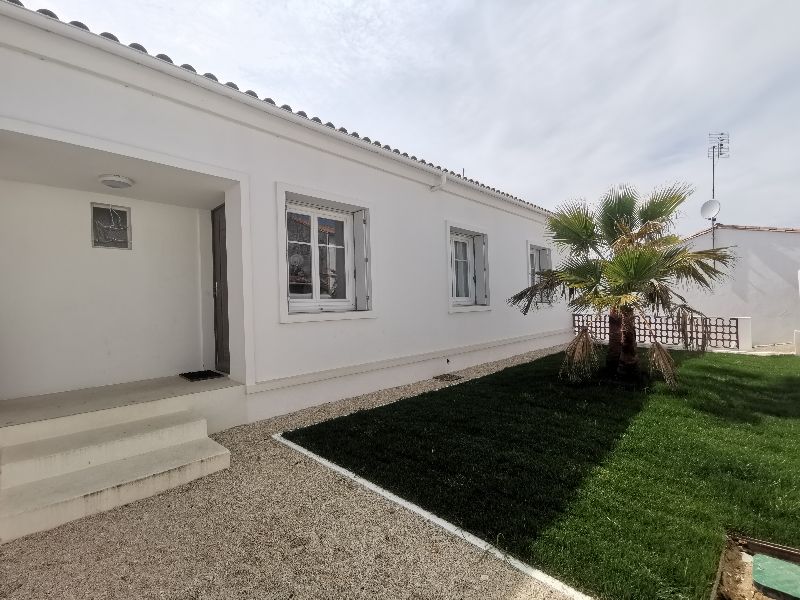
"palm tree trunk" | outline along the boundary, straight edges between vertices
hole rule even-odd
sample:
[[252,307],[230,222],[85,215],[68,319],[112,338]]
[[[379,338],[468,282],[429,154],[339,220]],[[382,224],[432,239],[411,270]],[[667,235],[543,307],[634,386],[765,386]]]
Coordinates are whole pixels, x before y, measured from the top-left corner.
[[613,376],[618,371],[620,357],[622,346],[622,316],[618,309],[613,308],[610,310],[608,323],[609,329],[609,339],[606,357],[606,371]]
[[639,360],[637,354],[637,347],[635,321],[635,315],[633,309],[624,307],[621,311],[622,325],[622,335],[621,350],[619,358],[618,374],[626,378],[634,378],[638,376],[639,372]]

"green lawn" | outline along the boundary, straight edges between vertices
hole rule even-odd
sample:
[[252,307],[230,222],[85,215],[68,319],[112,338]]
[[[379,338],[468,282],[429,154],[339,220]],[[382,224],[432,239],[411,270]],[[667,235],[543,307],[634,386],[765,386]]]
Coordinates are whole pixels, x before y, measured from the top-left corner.
[[558,379],[561,354],[508,369],[486,377],[287,433],[286,437],[454,523],[531,564],[600,599],[708,598],[726,530],[800,547],[800,359],[792,356],[754,357],[735,355],[674,353],[680,367],[681,388],[673,392],[657,382],[648,390],[623,389],[605,384],[572,385]]

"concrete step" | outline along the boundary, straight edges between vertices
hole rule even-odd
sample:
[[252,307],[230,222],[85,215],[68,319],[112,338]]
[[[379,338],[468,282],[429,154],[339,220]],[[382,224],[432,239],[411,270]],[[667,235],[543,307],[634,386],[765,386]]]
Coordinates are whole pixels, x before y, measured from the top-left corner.
[[207,437],[206,422],[204,418],[190,411],[180,411],[172,413],[79,432],[0,448],[0,490],[85,469],[92,466],[111,462],[132,456]]
[[72,520],[100,512],[160,493],[166,490],[228,467],[230,463],[229,451],[209,438],[204,438],[87,468],[82,470],[0,490],[0,544],[31,533],[49,529]]
[[244,386],[225,378],[190,383],[176,376],[21,398],[0,400],[0,446],[10,446],[151,417],[193,408],[207,417],[214,414],[212,430],[217,431],[241,422],[244,418],[236,413],[239,402],[244,411]]

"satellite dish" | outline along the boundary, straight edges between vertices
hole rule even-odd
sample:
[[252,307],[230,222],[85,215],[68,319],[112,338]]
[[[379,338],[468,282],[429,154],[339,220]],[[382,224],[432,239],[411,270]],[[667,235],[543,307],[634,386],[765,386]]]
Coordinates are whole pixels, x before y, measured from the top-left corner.
[[701,207],[701,216],[705,219],[714,219],[720,211],[721,206],[718,200],[713,199],[705,202]]

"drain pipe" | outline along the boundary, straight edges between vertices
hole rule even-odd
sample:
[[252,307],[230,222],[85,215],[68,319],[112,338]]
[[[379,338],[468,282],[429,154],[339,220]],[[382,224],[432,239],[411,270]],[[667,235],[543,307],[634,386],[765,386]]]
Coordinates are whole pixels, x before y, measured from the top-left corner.
[[443,172],[440,177],[441,177],[440,182],[439,184],[431,186],[430,189],[431,192],[435,192],[442,189],[447,182],[447,174]]

